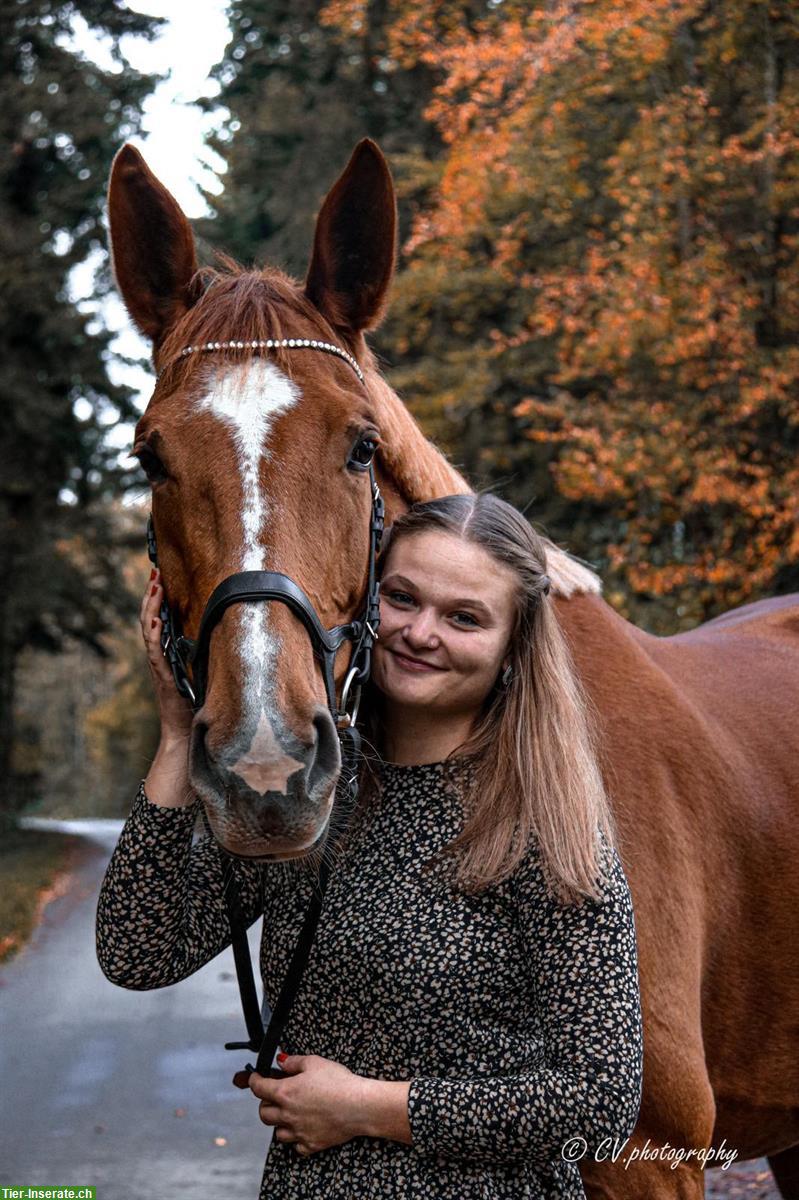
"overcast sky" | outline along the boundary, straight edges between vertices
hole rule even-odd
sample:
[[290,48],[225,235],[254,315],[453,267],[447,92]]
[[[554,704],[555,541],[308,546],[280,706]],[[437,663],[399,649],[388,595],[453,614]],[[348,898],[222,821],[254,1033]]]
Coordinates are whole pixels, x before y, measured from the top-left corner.
[[[219,87],[207,77],[212,67],[220,59],[229,37],[225,0],[128,0],[129,9],[167,19],[159,37],[153,42],[131,37],[122,38],[121,49],[136,70],[169,75],[144,102],[141,136],[130,139],[144,155],[150,167],[175,196],[189,217],[204,215],[208,209],[197,187],[198,183],[210,191],[220,191],[224,164],[204,143],[204,137],[227,115],[224,109],[205,115],[196,105],[197,98],[217,96]],[[104,320],[118,333],[113,348],[129,357],[149,355],[149,347],[134,331],[122,303],[111,301],[103,306]],[[113,65],[107,50],[82,23],[76,23],[75,47],[107,68]],[[152,391],[152,375],[147,371],[111,365],[109,373],[137,389],[142,407]],[[119,427],[110,432],[109,440],[123,448],[130,445],[130,427]],[[75,296],[86,294],[90,286],[86,271],[77,271],[74,281]]]

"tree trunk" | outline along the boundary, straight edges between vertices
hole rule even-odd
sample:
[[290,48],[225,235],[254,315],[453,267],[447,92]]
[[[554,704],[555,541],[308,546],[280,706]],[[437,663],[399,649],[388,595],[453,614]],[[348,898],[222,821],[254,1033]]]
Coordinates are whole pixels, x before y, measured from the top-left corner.
[[773,23],[767,4],[763,9],[764,35],[764,93],[765,121],[764,136],[765,148],[762,177],[764,225],[763,230],[763,261],[765,272],[762,285],[763,311],[757,327],[760,344],[771,346],[779,345],[778,288],[778,261],[782,231],[781,214],[775,210],[776,159],[773,149],[773,140],[777,134],[777,104],[780,85],[781,68],[774,39]]
[[[8,535],[2,550],[2,559],[0,593],[0,831],[12,824],[16,808],[16,799],[12,771],[12,751],[14,743],[14,691],[16,656],[14,648],[14,624],[12,620],[11,606],[14,601],[10,583],[13,578],[13,552]],[[4,516],[4,529],[9,530],[9,520],[7,512]]]

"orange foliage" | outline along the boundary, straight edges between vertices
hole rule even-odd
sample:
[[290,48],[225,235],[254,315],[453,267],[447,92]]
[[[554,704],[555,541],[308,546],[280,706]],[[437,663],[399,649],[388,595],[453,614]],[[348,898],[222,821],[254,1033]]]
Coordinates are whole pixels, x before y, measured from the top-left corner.
[[[799,567],[798,501],[799,249],[799,29],[792,4],[735,1],[709,7],[696,0],[561,0],[543,5],[510,0],[482,11],[452,0],[388,0],[390,54],[400,64],[425,63],[438,80],[427,114],[446,146],[437,190],[417,215],[404,249],[408,276],[429,287],[430,268],[481,263],[514,291],[514,322],[474,340],[475,357],[528,362],[530,384],[511,408],[521,439],[553,446],[552,478],[560,495],[605,506],[621,521],[621,535],[608,547],[608,562],[638,591],[660,596],[704,583],[738,603],[770,588],[780,571]],[[366,0],[328,0],[321,20],[351,32],[369,22]]]

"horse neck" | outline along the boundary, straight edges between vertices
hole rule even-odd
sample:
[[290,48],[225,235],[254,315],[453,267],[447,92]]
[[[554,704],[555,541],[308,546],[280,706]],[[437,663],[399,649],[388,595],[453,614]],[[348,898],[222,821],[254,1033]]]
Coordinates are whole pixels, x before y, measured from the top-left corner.
[[473,490],[464,478],[426,437],[399,397],[375,368],[367,372],[367,387],[375,405],[381,438],[379,481],[385,496],[389,520],[415,502],[456,494],[469,493]]
[[[381,449],[378,473],[378,480],[385,497],[388,522],[413,503],[448,495],[474,492],[467,481],[426,437],[402,401],[379,372],[371,350],[363,352],[367,386],[377,410],[376,414],[381,432]],[[590,595],[600,611],[609,608],[601,598],[602,581],[594,571],[541,534],[546,548],[546,566],[554,595],[565,599],[577,595]]]

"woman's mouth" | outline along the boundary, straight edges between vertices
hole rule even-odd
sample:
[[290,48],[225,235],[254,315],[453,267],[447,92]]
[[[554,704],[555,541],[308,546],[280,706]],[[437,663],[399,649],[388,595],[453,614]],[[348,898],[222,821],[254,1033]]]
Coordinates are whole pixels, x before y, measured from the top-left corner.
[[421,673],[437,671],[444,669],[426,662],[406,656],[395,650],[388,651],[394,656],[399,667],[410,672]]

